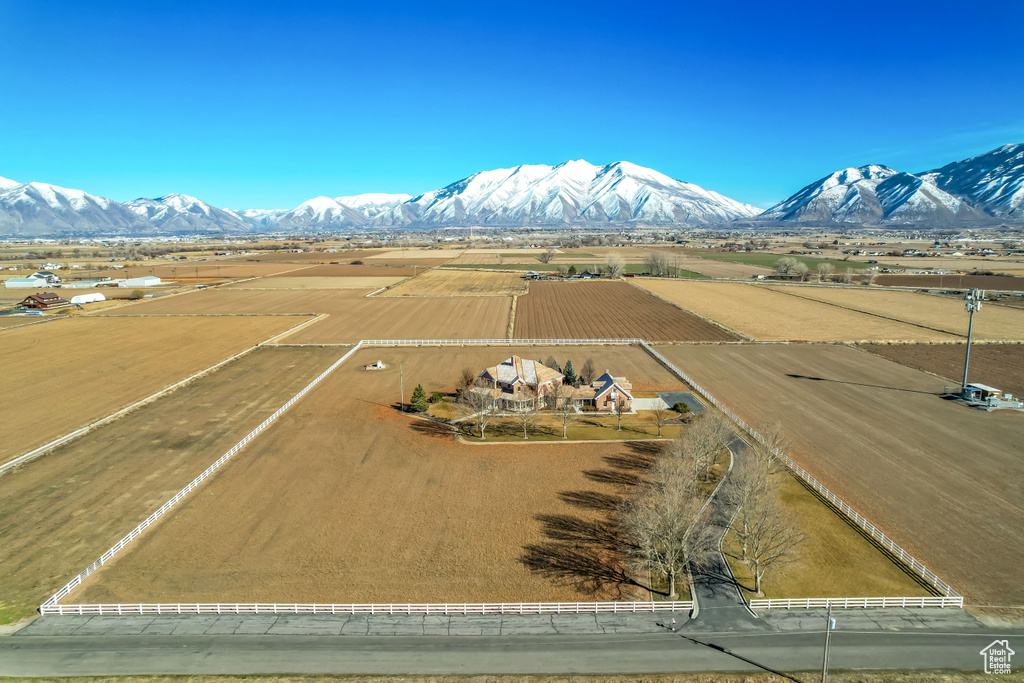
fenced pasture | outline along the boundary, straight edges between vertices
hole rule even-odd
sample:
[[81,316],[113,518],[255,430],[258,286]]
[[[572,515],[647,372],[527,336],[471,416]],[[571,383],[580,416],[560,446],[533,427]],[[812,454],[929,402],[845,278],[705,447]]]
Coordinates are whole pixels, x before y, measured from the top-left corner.
[[133,403],[306,320],[299,316],[263,316],[186,318],[72,316],[62,320],[5,330],[0,337],[0,412],[3,416],[4,439],[0,439],[0,463],[40,446]]
[[[643,461],[646,447],[621,443],[462,445],[434,423],[396,415],[391,405],[399,401],[400,366],[404,372],[406,395],[420,382],[428,392],[450,391],[461,367],[486,367],[514,353],[582,364],[589,356],[597,367],[625,374],[641,389],[680,384],[653,359],[637,347],[370,348],[359,351],[205,484],[200,495],[186,497],[175,511],[133,542],[131,550],[90,577],[74,595],[74,602],[97,603],[259,601],[292,601],[299,595],[311,602],[490,602],[603,600],[625,596],[607,591],[592,594],[567,585],[557,585],[528,571],[518,560],[524,545],[546,541],[539,515],[548,515],[552,524],[589,524],[601,518],[592,506],[616,498],[631,469]],[[366,372],[362,365],[382,359],[387,370]]]
[[881,318],[867,313],[843,309],[816,301],[788,296],[759,285],[740,283],[724,283],[668,280],[643,278],[636,280],[636,284],[679,305],[760,341],[846,341],[869,340],[954,340],[954,335]]
[[[964,309],[964,301],[959,298],[932,295],[915,292],[886,290],[861,286],[843,287],[778,286],[770,288],[777,292],[814,300],[922,326],[966,338],[969,318]],[[975,339],[1010,340],[1024,340],[1024,310],[1017,310],[1004,306],[984,306],[983,313],[975,316],[973,335]]]
[[525,294],[527,290],[527,285],[521,274],[479,271],[429,270],[389,290],[385,296],[410,296],[433,297],[466,296],[507,296]]
[[339,357],[337,348],[281,348],[265,347],[256,350],[111,423],[104,425],[0,478],[0,524],[6,561],[0,563],[0,581],[4,606],[16,616],[28,616],[57,586],[65,583],[210,464],[212,454],[223,453],[312,378]]
[[1024,561],[1024,515],[1019,505],[1024,463],[1019,457],[1019,445],[1024,439],[1024,423],[1019,414],[985,413],[939,399],[944,380],[896,364],[854,348],[831,345],[732,345],[683,347],[665,346],[657,349],[752,425],[767,420],[779,421],[792,442],[791,457],[844,500],[856,502],[858,510],[915,557],[952,584],[974,604],[1018,604],[1024,600],[1024,590],[1017,578]]
[[529,294],[518,298],[513,337],[520,338],[570,337],[585,338],[610,337],[638,337],[660,341],[736,341],[739,337],[727,331],[624,282],[606,282],[575,281],[571,282],[531,282]]

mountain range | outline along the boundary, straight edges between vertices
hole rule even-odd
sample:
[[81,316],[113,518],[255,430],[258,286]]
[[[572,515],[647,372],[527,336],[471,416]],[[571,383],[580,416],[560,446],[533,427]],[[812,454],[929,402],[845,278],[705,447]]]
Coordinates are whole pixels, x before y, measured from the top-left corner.
[[600,167],[578,159],[554,166],[529,165],[479,172],[445,187],[415,196],[375,193],[336,197],[315,197],[290,210],[220,209],[192,196],[176,193],[153,199],[142,198],[122,203],[80,191],[37,182],[21,183],[0,177],[0,234],[28,237],[70,235],[152,235],[275,232],[330,232],[358,229],[402,228],[423,229],[452,226],[559,226],[602,225],[723,226],[733,221],[810,224],[920,225],[941,226],[1024,222],[1024,144],[1012,144],[929,171],[908,174],[879,164],[843,169],[823,177],[765,211],[624,160]]

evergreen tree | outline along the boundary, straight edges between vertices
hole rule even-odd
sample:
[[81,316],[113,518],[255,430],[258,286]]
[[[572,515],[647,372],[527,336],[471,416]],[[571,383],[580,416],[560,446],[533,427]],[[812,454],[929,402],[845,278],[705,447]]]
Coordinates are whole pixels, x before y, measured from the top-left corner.
[[428,410],[429,406],[425,391],[420,383],[414,390],[411,399],[411,406],[414,411],[419,412],[424,412]]
[[563,371],[564,379],[564,383],[570,385],[574,385],[577,383],[578,379],[571,360],[567,360]]
[[569,275],[573,275],[577,273],[577,270],[575,265],[571,265],[568,270]]

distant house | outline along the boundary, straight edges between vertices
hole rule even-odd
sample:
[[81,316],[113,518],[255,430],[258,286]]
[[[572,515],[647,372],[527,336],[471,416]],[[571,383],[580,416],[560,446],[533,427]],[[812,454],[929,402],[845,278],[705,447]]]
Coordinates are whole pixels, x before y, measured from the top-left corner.
[[64,299],[53,293],[44,293],[38,294],[34,294],[27,297],[20,303],[20,306],[32,309],[47,309],[61,307],[69,304],[68,300]]
[[48,270],[40,270],[29,277],[40,278],[46,280],[48,284],[54,285],[60,283],[61,281],[60,277],[56,274]]

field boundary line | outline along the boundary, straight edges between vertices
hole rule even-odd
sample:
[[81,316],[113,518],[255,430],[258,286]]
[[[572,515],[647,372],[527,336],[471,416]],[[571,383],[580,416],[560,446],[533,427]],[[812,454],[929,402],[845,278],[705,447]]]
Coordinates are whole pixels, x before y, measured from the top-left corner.
[[302,322],[275,336],[261,342],[257,346],[269,345],[273,345],[275,341],[293,333],[316,322],[329,317],[329,314],[321,313]]
[[265,340],[193,374],[144,398],[60,437],[46,444],[14,458],[0,465],[0,475],[20,465],[28,462],[97,428],[115,420],[215,370],[242,357],[265,344],[270,340]]
[[[871,537],[877,543],[946,597],[960,600],[961,606],[963,598],[952,587],[896,543],[858,512],[826,487],[808,472],[786,455],[777,449],[773,449],[773,455],[789,469]],[[769,445],[762,435],[744,421],[646,342],[642,342],[641,346],[654,358],[679,377],[753,438],[764,445]]]
[[[680,304],[646,288],[635,282],[635,277],[624,280],[628,283],[646,293],[660,299],[676,308],[696,317],[708,323],[737,336],[743,341],[752,342],[757,340],[754,337],[744,334],[717,321],[685,307]],[[685,281],[694,282],[703,282],[703,279],[685,279]],[[660,280],[663,278],[652,278],[651,279]]]
[[102,555],[94,562],[76,576],[41,605],[40,612],[47,615],[47,608],[55,605],[90,575],[101,567],[196,488],[240,450],[276,420],[282,414],[351,356],[359,350],[361,345],[357,344],[302,389],[191,482]]
[[510,308],[509,322],[507,327],[506,336],[509,339],[513,339],[514,335],[514,329],[517,305],[519,295],[513,295]]
[[683,612],[693,609],[693,601],[662,601],[656,602],[499,603],[409,603],[387,604],[275,603],[164,603],[44,605],[41,609],[42,615],[221,614],[316,614],[419,615],[528,614],[618,613]]

